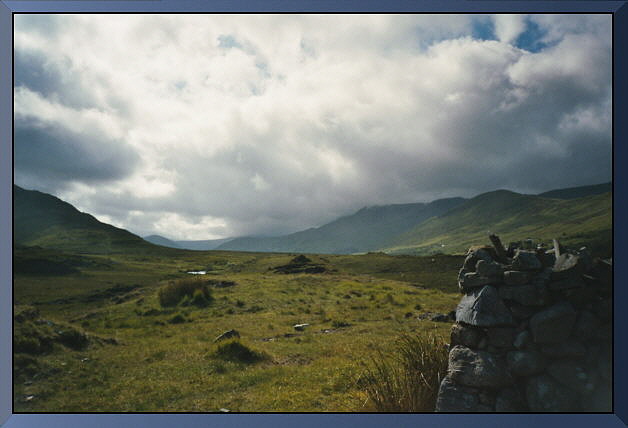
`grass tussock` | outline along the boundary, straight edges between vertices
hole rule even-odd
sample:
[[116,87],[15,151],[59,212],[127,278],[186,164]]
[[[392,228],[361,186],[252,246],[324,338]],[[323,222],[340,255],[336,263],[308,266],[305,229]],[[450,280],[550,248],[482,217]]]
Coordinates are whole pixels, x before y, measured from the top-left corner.
[[233,339],[218,345],[211,356],[219,359],[234,362],[248,364],[252,364],[271,359],[269,355],[263,352],[257,351],[250,348],[236,339]]
[[360,378],[359,383],[365,391],[374,411],[397,412],[433,412],[440,383],[446,372],[448,355],[445,342],[440,336],[405,336],[401,337],[395,351],[391,356],[387,357],[380,352],[372,361]]
[[211,293],[205,281],[195,278],[188,278],[175,281],[171,281],[160,289],[158,293],[158,298],[162,307],[172,307],[183,303],[190,304],[200,307],[208,306],[213,300]]

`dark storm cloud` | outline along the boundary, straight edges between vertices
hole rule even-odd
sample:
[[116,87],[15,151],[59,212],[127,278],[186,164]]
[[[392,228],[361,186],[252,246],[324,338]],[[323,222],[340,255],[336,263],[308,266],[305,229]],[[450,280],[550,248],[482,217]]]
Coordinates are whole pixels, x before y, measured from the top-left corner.
[[57,123],[47,123],[31,117],[17,117],[15,121],[14,148],[16,175],[38,177],[42,182],[55,183],[79,182],[92,183],[105,182],[124,178],[132,172],[139,159],[137,154],[122,142],[100,133],[77,133]]

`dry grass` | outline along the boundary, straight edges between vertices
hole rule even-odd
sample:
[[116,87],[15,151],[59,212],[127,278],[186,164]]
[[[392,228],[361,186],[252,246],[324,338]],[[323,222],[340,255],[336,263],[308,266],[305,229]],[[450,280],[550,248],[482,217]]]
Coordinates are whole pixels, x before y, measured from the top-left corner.
[[440,337],[432,335],[422,336],[412,336],[404,335],[400,339],[395,352],[387,358],[380,350],[358,382],[367,393],[368,401],[375,411],[394,412],[433,412],[440,382],[447,369],[447,359],[448,355],[445,341]]

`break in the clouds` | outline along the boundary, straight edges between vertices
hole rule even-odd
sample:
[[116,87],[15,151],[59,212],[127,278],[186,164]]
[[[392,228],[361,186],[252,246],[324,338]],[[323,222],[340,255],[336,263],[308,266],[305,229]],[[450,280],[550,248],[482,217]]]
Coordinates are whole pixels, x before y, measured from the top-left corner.
[[367,205],[431,200],[449,196],[470,196],[501,187],[528,193],[611,180],[611,15],[48,15],[16,15],[15,19],[15,179],[17,185],[51,192],[106,221],[142,235],[156,233],[179,239],[206,239],[230,236],[286,233],[325,223]]

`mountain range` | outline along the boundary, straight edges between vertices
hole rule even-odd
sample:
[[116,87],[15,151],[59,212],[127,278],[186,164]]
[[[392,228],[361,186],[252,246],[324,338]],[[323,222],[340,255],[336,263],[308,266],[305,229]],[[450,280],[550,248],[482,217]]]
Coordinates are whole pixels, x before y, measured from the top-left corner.
[[14,186],[14,244],[19,245],[31,245],[85,253],[101,253],[121,251],[151,251],[166,247],[178,249],[272,252],[331,253],[344,254],[380,251],[396,254],[425,254],[462,252],[471,245],[484,242],[488,233],[498,233],[504,242],[528,238],[547,241],[557,237],[567,246],[586,245],[605,255],[612,253],[612,184],[606,184],[554,190],[536,195],[527,195],[505,190],[487,192],[470,199],[458,198],[441,199],[428,203],[397,204],[362,208],[354,214],[339,218],[322,226],[278,237],[242,237],[231,239],[195,241],[174,241],[154,234],[143,239],[125,230],[100,222],[91,215],[79,212],[71,205],[51,195]]
[[156,245],[160,245],[166,247],[181,249],[198,250],[203,251],[216,249],[220,245],[234,239],[232,238],[210,240],[180,240],[174,241],[159,235],[151,235],[144,237],[145,240]]

